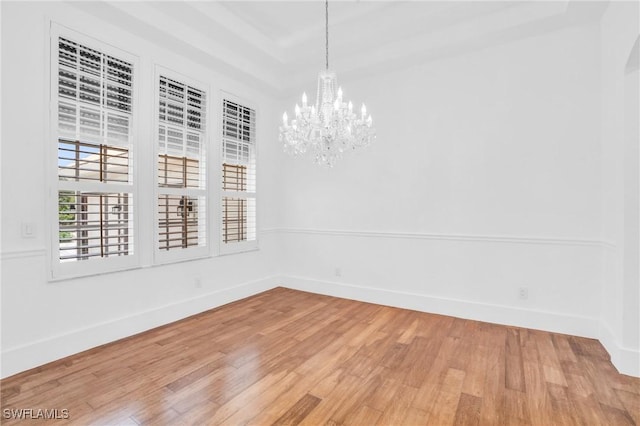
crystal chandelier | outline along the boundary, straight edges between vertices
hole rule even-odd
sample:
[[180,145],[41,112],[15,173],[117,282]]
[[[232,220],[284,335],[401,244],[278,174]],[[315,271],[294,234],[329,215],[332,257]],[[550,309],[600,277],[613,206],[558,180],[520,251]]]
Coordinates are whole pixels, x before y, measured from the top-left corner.
[[310,152],[315,159],[316,163],[332,167],[337,159],[341,158],[343,152],[350,151],[369,145],[375,137],[375,130],[372,126],[372,116],[367,114],[365,105],[363,103],[359,115],[353,112],[353,103],[344,103],[342,89],[337,86],[337,77],[335,72],[329,70],[328,19],[328,0],[325,0],[325,11],[326,69],[319,73],[316,100],[315,104],[309,105],[306,94],[302,94],[302,106],[295,105],[295,117],[289,124],[287,113],[283,113],[283,123],[280,129],[280,140],[283,144],[285,152],[295,156],[299,156]]

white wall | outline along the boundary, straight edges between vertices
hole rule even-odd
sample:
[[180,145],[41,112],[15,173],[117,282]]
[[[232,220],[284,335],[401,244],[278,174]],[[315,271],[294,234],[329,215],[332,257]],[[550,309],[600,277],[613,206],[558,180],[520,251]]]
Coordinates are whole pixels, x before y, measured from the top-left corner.
[[603,258],[602,324],[601,339],[610,353],[614,364],[622,371],[628,371],[632,374],[640,375],[640,297],[638,277],[638,197],[638,71],[627,73],[627,63],[640,32],[639,25],[639,7],[637,2],[612,2],[601,22],[602,80],[602,126],[603,238],[607,243]]
[[[46,244],[49,240],[45,212],[47,188],[45,169],[51,160],[43,155],[49,142],[46,124],[49,91],[48,84],[48,18],[139,56],[141,79],[141,110],[148,110],[148,119],[141,120],[139,138],[136,142],[141,150],[151,150],[154,142],[151,117],[156,107],[153,103],[153,64],[157,63],[209,85],[214,90],[225,90],[255,103],[258,109],[259,179],[259,199],[270,200],[277,198],[279,174],[273,156],[274,135],[265,124],[271,121],[273,98],[151,43],[136,37],[63,3],[2,2],[2,273],[2,377],[110,341],[190,315],[275,286],[278,269],[276,234],[272,232],[278,213],[275,203],[266,202],[259,204],[260,244],[260,251],[163,266],[152,266],[152,251],[141,253],[143,267],[136,270],[57,282],[47,282]],[[141,172],[139,178],[141,203],[153,203],[151,187],[154,174]],[[139,240],[154,241],[153,222],[142,218],[137,233]],[[35,224],[33,238],[21,238],[20,227],[22,222]],[[214,92],[214,106],[219,104],[219,92]],[[196,288],[195,277],[201,278],[202,288]]]
[[[601,308],[602,208],[600,121],[600,32],[597,24],[566,29],[364,80],[341,82],[347,98],[366,103],[379,133],[376,143],[366,152],[345,158],[332,170],[317,169],[293,158],[285,160],[284,243],[288,286],[452,315],[594,337],[598,337],[598,320]],[[520,286],[528,288],[528,300],[518,298]]]
[[347,98],[366,102],[378,131],[378,140],[368,152],[344,160],[333,170],[327,171],[309,167],[307,163],[287,160],[285,221],[288,227],[510,236],[570,239],[600,239],[599,113],[599,70],[598,27],[594,26],[562,31],[464,55],[365,80],[341,82]]

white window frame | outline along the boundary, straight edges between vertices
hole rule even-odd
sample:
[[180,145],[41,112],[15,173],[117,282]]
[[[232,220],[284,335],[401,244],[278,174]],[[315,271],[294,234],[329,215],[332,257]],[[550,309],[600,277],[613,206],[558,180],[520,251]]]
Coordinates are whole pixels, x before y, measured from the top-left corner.
[[[217,112],[220,114],[218,120],[219,126],[217,130],[218,150],[218,159],[216,165],[218,170],[216,183],[219,193],[217,197],[218,233],[219,251],[220,255],[224,255],[259,250],[259,232],[260,228],[259,217],[260,206],[259,197],[259,190],[260,184],[258,176],[259,164],[258,144],[259,144],[258,136],[260,125],[259,120],[260,114],[256,104],[246,99],[225,91],[221,90],[217,106]],[[256,131],[254,137],[254,141],[255,145],[254,150],[256,169],[255,193],[225,191],[222,188],[222,165],[224,161],[223,147],[224,143],[223,139],[224,107],[224,100],[226,100],[236,103],[253,110],[255,114],[255,119]],[[222,201],[224,196],[237,196],[243,198],[253,198],[255,201],[256,215],[255,220],[255,239],[252,240],[228,243],[223,242],[223,203]]]
[[[131,269],[140,266],[140,240],[138,186],[139,186],[137,153],[139,144],[138,123],[141,115],[139,109],[139,87],[140,61],[137,56],[90,36],[76,31],[51,21],[49,33],[49,68],[44,71],[48,73],[49,89],[49,129],[46,142],[47,180],[48,203],[50,238],[49,254],[50,264],[49,280],[58,280]],[[116,256],[69,262],[60,262],[59,230],[58,191],[66,189],[59,184],[57,160],[58,154],[58,46],[60,36],[68,39],[106,54],[131,63],[133,67],[132,84],[132,109],[129,154],[130,167],[132,180],[132,184],[113,184],[113,192],[129,192],[133,199],[132,208],[133,242],[131,243],[132,253],[125,256]],[[92,186],[76,182],[72,186],[79,190],[95,190]]]
[[[211,257],[213,232],[212,207],[211,175],[213,162],[211,144],[211,136],[216,129],[211,111],[212,99],[212,92],[209,85],[157,64],[154,68],[153,88],[154,92],[153,117],[153,169],[154,177],[153,181],[154,189],[154,216],[153,231],[154,263],[163,264]],[[158,179],[158,168],[159,146],[158,147],[160,121],[159,116],[160,89],[159,84],[161,75],[205,92],[205,130],[202,143],[202,149],[205,160],[205,190],[187,188],[173,189],[167,188],[160,190]],[[194,196],[205,196],[204,212],[206,245],[202,246],[197,246],[176,250],[161,250],[158,235],[158,226],[160,214],[157,202],[160,194],[173,194],[178,195],[188,193]]]

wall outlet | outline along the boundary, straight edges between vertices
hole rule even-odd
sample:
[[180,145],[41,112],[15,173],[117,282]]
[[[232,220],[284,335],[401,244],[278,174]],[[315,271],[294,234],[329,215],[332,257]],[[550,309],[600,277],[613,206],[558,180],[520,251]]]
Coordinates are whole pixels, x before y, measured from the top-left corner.
[[521,300],[527,300],[528,298],[528,288],[526,287],[520,287],[518,290],[518,298]]
[[195,288],[202,288],[202,281],[200,277],[196,277],[195,276],[194,281]]
[[34,238],[35,236],[35,224],[32,222],[21,222],[21,234],[22,238]]
[[336,277],[340,277],[342,276],[342,272],[340,267],[336,267],[335,270],[335,275]]

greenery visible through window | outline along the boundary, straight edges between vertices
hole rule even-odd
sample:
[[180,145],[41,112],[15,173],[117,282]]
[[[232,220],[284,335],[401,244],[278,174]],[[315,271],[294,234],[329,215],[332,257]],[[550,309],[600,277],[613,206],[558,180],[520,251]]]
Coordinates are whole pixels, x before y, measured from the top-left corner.
[[[59,221],[61,224],[66,223],[72,221],[74,217],[72,205],[73,207],[75,204],[75,198],[73,193],[64,191],[59,193],[58,201],[59,217]],[[60,243],[69,243],[73,235],[70,231],[59,231],[59,237]]]

